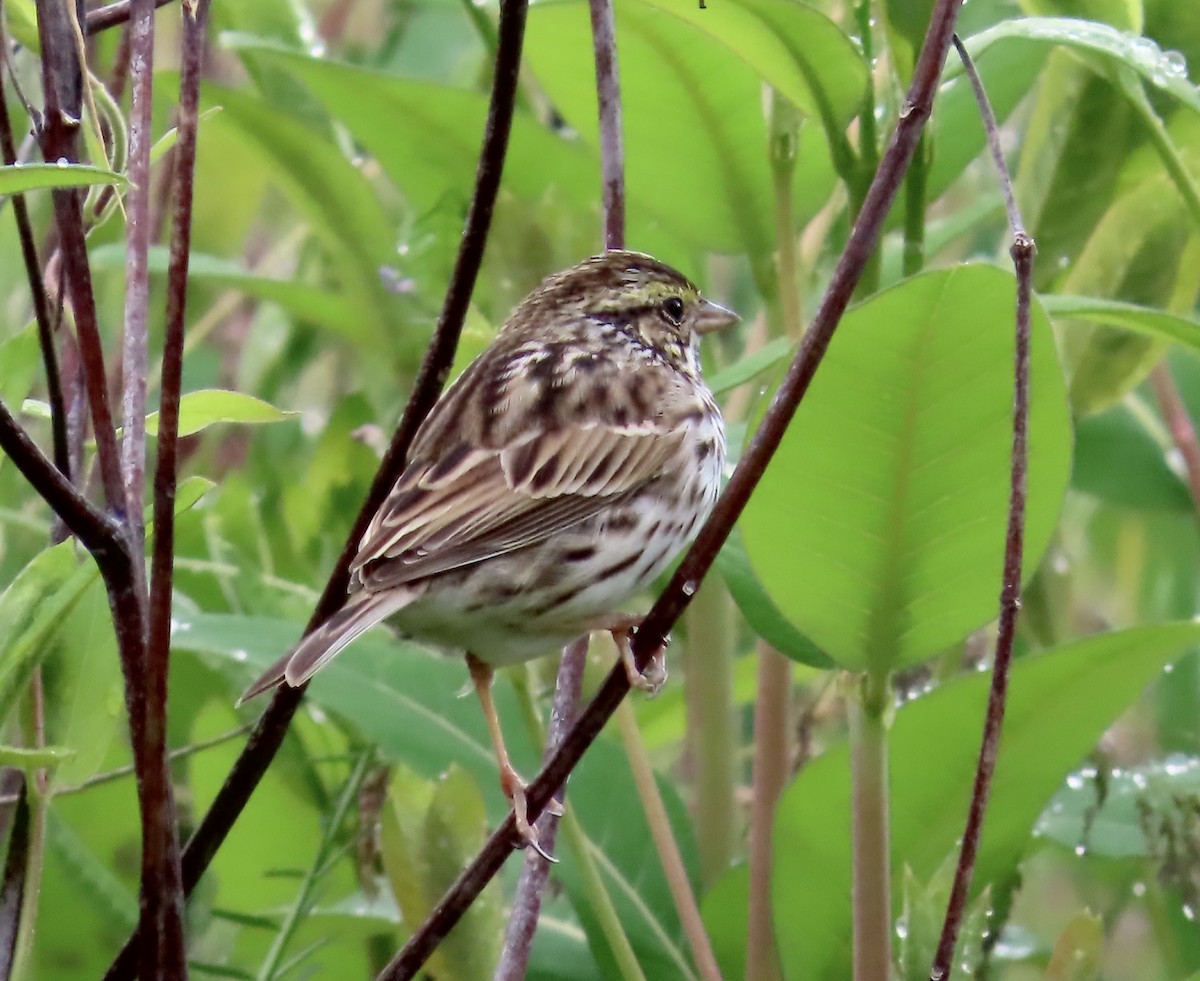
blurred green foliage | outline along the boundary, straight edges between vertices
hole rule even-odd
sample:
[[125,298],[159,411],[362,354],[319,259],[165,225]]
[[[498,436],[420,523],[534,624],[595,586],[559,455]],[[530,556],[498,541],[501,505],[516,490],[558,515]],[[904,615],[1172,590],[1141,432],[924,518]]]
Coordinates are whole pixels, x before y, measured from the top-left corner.
[[[1038,245],[1025,607],[1003,748],[961,957],[991,978],[1183,978],[1200,968],[1198,827],[1200,534],[1185,472],[1147,375],[1167,368],[1194,418],[1200,411],[1200,6],[1168,0],[971,0],[959,23],[1001,120],[1019,202]],[[497,5],[443,0],[215,3],[200,134],[184,386],[190,411],[178,532],[170,733],[184,834],[211,803],[259,706],[233,707],[239,690],[298,636],[348,530],[407,395],[448,280],[470,194],[486,109]],[[940,915],[974,766],[986,681],[972,670],[991,635],[1004,535],[1011,405],[1013,276],[1002,267],[1009,237],[972,94],[954,62],[947,65],[924,155],[924,273],[902,278],[903,193],[860,304],[850,312],[718,571],[738,605],[734,671],[738,785],[749,786],[754,648],[765,641],[791,657],[806,762],[786,789],[775,828],[774,917],[784,978],[848,978],[850,796],[843,714],[824,697],[835,667],[900,672],[891,748],[892,859],[899,970],[918,978]],[[768,156],[765,87],[792,102],[801,115],[790,195],[803,312],[812,313],[870,178],[863,113],[887,136],[932,4],[884,0],[861,11],[874,19],[868,64],[854,6],[829,0],[618,0],[616,5],[628,173],[629,243],[677,265],[743,314],[746,329],[704,351],[727,412],[735,457],[795,348],[778,327],[778,203]],[[188,906],[194,977],[370,976],[504,811],[481,713],[455,695],[467,678],[460,664],[377,630],[318,677],[277,759]],[[73,751],[51,772],[32,974],[40,979],[99,977],[136,920],[139,841],[119,669],[103,589],[69,544],[50,549],[51,517],[7,459],[0,459],[0,699],[7,745],[30,741],[30,673],[44,673],[46,743]],[[532,7],[516,119],[493,230],[455,369],[482,350],[515,302],[543,276],[600,247],[597,109],[586,3],[557,0]],[[647,978],[697,978],[623,750],[606,734],[573,775],[568,800]],[[619,977],[578,859],[564,852],[532,953],[531,979]],[[46,446],[45,387],[16,235],[6,216],[0,224],[0,395]],[[689,877],[699,880],[687,705],[677,689],[638,707]],[[441,981],[488,977],[516,876],[510,867],[429,971]],[[700,896],[725,977],[740,977],[745,959],[747,829],[737,828],[739,862]],[[121,219],[94,228],[89,245],[105,342],[116,350],[124,297]],[[169,134],[177,89],[178,9],[159,11],[154,139]],[[122,184],[99,159],[93,168],[0,168],[0,195],[68,180]],[[496,693],[518,769],[531,776],[540,757],[507,682]],[[328,821],[364,751],[377,753],[376,807],[360,794],[347,822]],[[162,311],[167,217],[158,214],[151,310]],[[109,77],[119,41],[114,30],[94,39],[93,74]],[[12,36],[29,45],[32,3],[4,4]],[[15,75],[36,93],[37,52],[20,47],[11,58]],[[304,882],[311,887],[284,950],[269,954]],[[52,227],[48,193],[27,196],[40,236]],[[547,704],[553,664],[530,668],[537,704]]]

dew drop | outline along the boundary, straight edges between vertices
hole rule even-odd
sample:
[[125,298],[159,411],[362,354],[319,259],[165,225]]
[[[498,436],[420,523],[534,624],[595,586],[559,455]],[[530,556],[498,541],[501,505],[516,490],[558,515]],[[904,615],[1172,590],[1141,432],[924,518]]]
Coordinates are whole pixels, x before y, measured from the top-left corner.
[[1165,72],[1168,76],[1176,78],[1186,78],[1188,69],[1187,61],[1182,52],[1175,50],[1165,51],[1162,57],[1162,64]]
[[696,582],[689,580],[683,583],[681,587],[683,594],[690,597],[694,595],[698,589]]

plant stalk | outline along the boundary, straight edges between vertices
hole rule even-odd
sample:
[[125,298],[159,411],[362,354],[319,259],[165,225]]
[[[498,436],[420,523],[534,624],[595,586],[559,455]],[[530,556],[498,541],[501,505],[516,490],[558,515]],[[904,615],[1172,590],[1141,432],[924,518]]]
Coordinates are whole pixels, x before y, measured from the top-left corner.
[[887,720],[889,688],[886,676],[868,674],[862,678],[861,692],[850,700],[849,712],[852,778],[853,903],[853,981],[888,981],[891,965],[891,900],[888,813],[888,775]]
[[791,684],[791,664],[787,658],[764,643],[759,646],[754,728],[753,795],[750,822],[750,877],[747,930],[746,981],[776,981],[781,975],[774,932],[771,896],[771,870],[773,862],[773,829],[776,807],[789,775],[788,748]]
[[639,728],[630,702],[626,698],[617,709],[616,717],[641,802],[662,867],[701,978],[705,981],[720,981],[721,974],[693,892]]
[[734,637],[733,604],[723,581],[711,577],[702,585],[696,601],[686,613],[687,641],[683,653],[687,743],[694,784],[693,812],[704,885],[711,885],[732,863],[736,838],[736,797],[737,745],[734,707],[732,702]]

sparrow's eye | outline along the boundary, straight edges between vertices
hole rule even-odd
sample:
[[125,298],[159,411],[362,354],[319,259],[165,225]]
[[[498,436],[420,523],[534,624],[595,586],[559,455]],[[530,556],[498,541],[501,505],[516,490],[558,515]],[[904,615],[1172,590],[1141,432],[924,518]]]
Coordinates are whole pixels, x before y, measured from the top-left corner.
[[678,297],[670,297],[663,301],[661,306],[661,310],[665,318],[674,325],[678,327],[681,323],[684,315],[684,302]]

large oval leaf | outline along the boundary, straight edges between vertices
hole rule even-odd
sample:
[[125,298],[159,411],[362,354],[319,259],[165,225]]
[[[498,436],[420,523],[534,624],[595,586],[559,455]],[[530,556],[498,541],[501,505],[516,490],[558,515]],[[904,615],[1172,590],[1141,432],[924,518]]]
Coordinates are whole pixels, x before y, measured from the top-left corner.
[[868,76],[861,50],[824,12],[794,0],[734,0],[709,7],[663,0],[640,0],[695,26],[736,53],[771,85],[809,116],[817,117],[830,128],[845,127],[861,109]]
[[[1014,667],[1002,741],[987,820],[973,880],[973,895],[1010,871],[1026,847],[1033,823],[1063,780],[1117,716],[1168,663],[1200,639],[1200,623],[1174,623],[1107,634],[1018,662]],[[850,955],[851,796],[848,748],[843,744],[808,765],[782,797],[776,820],[774,843],[773,894],[781,956],[787,978],[819,981],[845,978]],[[894,883],[905,865],[926,882],[950,855],[962,830],[973,779],[989,678],[977,675],[958,679],[898,711],[890,739],[891,808],[890,820]]]
[[[766,255],[772,247],[771,190],[766,129],[761,108],[762,79],[742,59],[698,28],[643,3],[619,4],[616,14],[619,51],[632,241],[640,241],[638,227],[650,214],[688,241],[709,248]],[[530,13],[526,44],[528,63],[560,112],[591,146],[598,146],[595,77],[591,57],[591,29],[587,5],[580,2],[537,4]]]
[[[996,267],[968,266],[919,276],[873,298],[847,314],[826,359],[742,521],[743,536],[754,567],[780,610],[833,659],[848,667],[889,670],[931,656],[995,615],[1007,509],[1012,405],[1014,278]],[[1033,319],[1029,481],[1025,570],[1031,573],[1053,530],[1069,478],[1071,434],[1064,387],[1047,318],[1035,304]]]
[[[387,75],[244,36],[226,38],[235,49],[287,69],[303,81],[337,121],[342,124],[377,158],[385,171],[419,211],[431,210],[445,195],[466,203],[471,191],[488,106],[486,96],[477,92]],[[504,169],[504,188],[535,200],[552,191],[578,209],[593,208],[600,178],[594,157],[576,140],[567,140],[550,132],[525,113],[516,114]]]

